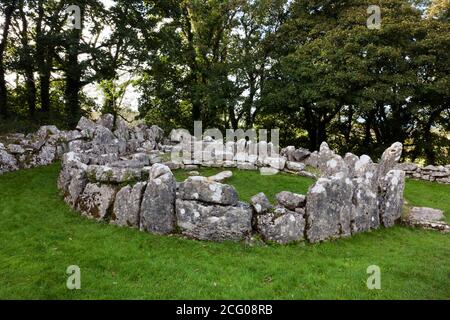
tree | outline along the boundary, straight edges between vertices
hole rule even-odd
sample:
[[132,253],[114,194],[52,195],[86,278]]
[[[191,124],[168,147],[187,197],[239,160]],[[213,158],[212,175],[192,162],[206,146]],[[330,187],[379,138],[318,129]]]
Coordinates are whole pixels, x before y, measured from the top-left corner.
[[4,18],[3,28],[2,33],[2,38],[0,44],[0,115],[6,117],[8,113],[8,96],[6,84],[5,74],[4,57],[7,45],[11,23],[12,17],[16,7],[17,1],[15,0],[10,0],[3,2],[0,7],[2,11]]

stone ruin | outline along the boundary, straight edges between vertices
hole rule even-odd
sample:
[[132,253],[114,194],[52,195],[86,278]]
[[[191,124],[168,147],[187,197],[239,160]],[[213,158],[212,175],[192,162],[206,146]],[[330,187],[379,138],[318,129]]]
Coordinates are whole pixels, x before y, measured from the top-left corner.
[[[379,164],[373,163],[369,157],[348,154],[343,158],[336,154],[324,142],[317,154],[317,166],[322,174],[305,196],[286,191],[276,194],[276,205],[272,205],[263,192],[253,196],[250,203],[240,202],[235,187],[220,182],[231,175],[225,172],[213,177],[192,176],[180,183],[176,181],[170,167],[177,166],[192,169],[199,164],[168,161],[164,155],[174,147],[162,144],[162,135],[159,128],[146,128],[147,135],[137,140],[136,129],[111,130],[100,122],[94,123],[83,118],[78,125],[80,135],[88,138],[79,142],[62,156],[62,169],[57,183],[67,203],[82,214],[91,218],[156,234],[168,234],[179,233],[192,239],[219,241],[241,241],[258,234],[265,241],[286,244],[292,242],[307,241],[313,243],[350,236],[356,233],[369,231],[383,226],[390,227],[401,218],[405,177],[404,171],[394,169],[402,153],[402,144],[396,143],[385,151]],[[270,167],[274,160],[260,161],[260,165]],[[297,163],[298,157],[290,160],[280,157],[283,161]],[[241,166],[238,160],[235,167]],[[258,158],[253,165],[257,166]]]
[[[258,234],[264,241],[285,244],[292,242],[306,241],[314,243],[345,237],[383,227],[391,227],[401,219],[402,214],[405,171],[398,169],[403,144],[395,143],[385,151],[379,163],[375,163],[366,155],[359,157],[350,153],[342,157],[333,152],[324,141],[318,151],[312,153],[305,149],[285,148],[279,156],[255,153],[255,149],[272,148],[269,143],[263,141],[252,146],[244,141],[229,143],[224,150],[228,158],[214,158],[205,162],[197,162],[190,157],[175,161],[168,157],[180,140],[173,131],[169,139],[164,139],[163,131],[159,127],[140,125],[131,128],[119,117],[116,122],[111,115],[104,115],[96,122],[81,117],[75,131],[60,131],[54,126],[43,127],[33,135],[9,135],[6,146],[0,143],[0,167],[3,172],[48,164],[60,158],[62,164],[58,184],[65,201],[73,208],[90,218],[157,234],[181,234],[192,239],[219,241],[242,241]],[[222,182],[232,175],[232,171],[224,171],[212,177],[192,176],[180,183],[176,181],[171,170],[180,168],[192,170],[201,166],[235,168],[247,170],[280,171],[317,178],[305,196],[285,191],[276,194],[276,204],[272,205],[264,194],[260,193],[252,197],[250,203],[240,201],[235,188]],[[207,137],[202,142],[205,146],[217,142]],[[316,168],[313,174],[307,167]],[[251,151],[246,156],[243,151]]]

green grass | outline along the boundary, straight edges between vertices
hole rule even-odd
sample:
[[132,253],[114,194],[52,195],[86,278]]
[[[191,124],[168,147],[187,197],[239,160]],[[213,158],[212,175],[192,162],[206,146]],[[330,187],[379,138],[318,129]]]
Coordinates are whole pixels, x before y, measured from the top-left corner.
[[[259,174],[259,171],[255,171],[232,169],[226,169],[233,172],[233,176],[225,181],[224,183],[231,184],[236,188],[241,200],[249,202],[251,197],[262,191],[266,194],[270,201],[274,202],[276,193],[288,190],[297,193],[306,194],[310,185],[314,182],[312,179],[296,176],[290,174],[282,173],[272,176],[263,176]],[[225,170],[220,168],[203,168],[196,171],[205,176],[211,176]],[[175,170],[174,173],[177,181],[182,181],[189,176],[187,171],[183,170]]]
[[[70,209],[60,198],[56,186],[59,165],[0,175],[0,299],[91,299],[95,298],[144,299],[212,299],[216,298],[233,299],[347,299],[450,299],[450,237],[433,231],[426,231],[398,226],[390,229],[383,229],[334,242],[313,245],[269,246],[249,246],[242,243],[217,243],[194,241],[176,237],[159,236],[88,220]],[[307,180],[282,176],[259,178],[258,173],[238,172],[229,183],[236,183],[243,200],[259,191],[267,191],[271,196],[279,187],[303,192]],[[409,201],[422,205],[434,204],[449,214],[448,205],[449,191],[444,187],[408,181],[407,196]],[[66,288],[66,270],[69,265],[78,265],[81,269],[81,290],[71,291]],[[382,290],[368,290],[366,268],[374,264],[381,267]]]
[[450,224],[450,185],[445,185],[436,183],[414,180],[408,180],[405,191],[405,196],[410,206],[423,206],[427,207],[436,208],[443,210],[445,215],[445,220]]

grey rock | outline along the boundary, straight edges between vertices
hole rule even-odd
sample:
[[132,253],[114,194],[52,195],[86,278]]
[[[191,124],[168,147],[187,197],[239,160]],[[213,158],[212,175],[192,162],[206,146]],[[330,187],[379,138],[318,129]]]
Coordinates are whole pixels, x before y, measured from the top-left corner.
[[266,167],[261,167],[259,171],[260,171],[260,174],[264,176],[268,176],[275,175],[279,173],[279,170],[274,168]]
[[286,191],[282,191],[276,195],[276,199],[279,205],[291,210],[295,210],[296,208],[300,208],[305,207],[306,201],[306,197],[303,195],[298,194]]
[[0,150],[0,174],[6,173],[7,172],[14,171],[19,169],[18,164],[16,158],[4,150]]
[[101,184],[88,183],[85,188],[83,192],[80,196],[77,202],[77,208],[84,214],[95,219],[100,220],[107,220],[110,216],[113,206],[117,190],[113,187],[105,184],[101,185]]
[[84,137],[88,138],[92,138],[96,127],[96,124],[92,121],[84,117],[81,117],[76,127],[81,133],[83,136]]
[[271,213],[257,216],[257,229],[265,241],[276,242],[280,244],[287,244],[293,242],[304,240],[305,220],[300,214],[283,209],[277,209],[275,213]]
[[266,196],[263,192],[261,192],[256,195],[252,196],[250,202],[254,209],[257,214],[264,214],[272,210],[274,208],[273,207],[270,202]]
[[10,154],[23,154],[27,151],[20,145],[14,144],[10,144],[7,149]]
[[445,218],[444,213],[442,210],[424,207],[413,207],[410,212],[407,219],[414,220],[436,221],[444,220],[443,219]]
[[320,178],[310,189],[307,196],[306,212],[307,224],[309,228],[307,231],[307,237],[310,242],[314,243],[318,242],[350,235],[351,231],[351,226],[352,196],[353,186],[352,181],[342,174],[338,174],[330,178]]
[[236,164],[237,168],[241,170],[257,170],[257,167],[253,164],[245,162],[240,162]]
[[288,161],[286,163],[286,169],[296,172],[300,172],[305,170],[306,166],[304,163]]
[[388,172],[392,170],[397,166],[398,162],[400,159],[402,154],[403,146],[400,142],[396,142],[386,149],[383,154],[379,163],[378,168],[377,176],[379,180],[380,183],[382,179],[383,179]]
[[176,201],[176,208],[177,224],[183,234],[190,237],[201,240],[228,241],[238,241],[242,240],[251,233],[252,229],[251,225],[252,213],[251,207],[243,203],[238,203],[234,206],[209,205],[196,201],[189,201],[178,199]]
[[349,177],[351,178],[354,176],[355,170],[355,165],[356,163],[359,159],[359,157],[351,153],[347,153],[344,158],[344,161],[347,166],[348,172]]
[[126,141],[130,139],[130,130],[128,127],[127,123],[122,118],[118,117],[116,120],[114,135],[120,140]]
[[405,172],[401,170],[390,170],[384,177],[380,179],[380,192],[378,196],[379,211],[381,222],[385,227],[390,227],[394,225],[396,221],[400,219],[402,214],[403,200],[403,195],[405,184]]
[[223,171],[215,175],[208,177],[208,180],[215,182],[222,182],[226,180],[227,179],[231,178],[233,175],[232,171]]
[[112,131],[114,128],[114,116],[111,114],[104,114],[97,120],[97,124],[106,128]]
[[154,164],[150,170],[149,179],[143,198],[141,208],[141,213],[140,228],[141,230],[159,234],[167,234],[173,232],[175,225],[175,209],[176,187],[176,181],[172,173],[169,168],[161,164]]
[[126,186],[121,189],[117,194],[115,198],[114,206],[113,211],[111,222],[114,224],[139,228],[140,222],[140,208],[144,190],[146,186],[146,182],[140,182],[132,186]]
[[186,200],[196,200],[204,202],[225,205],[236,205],[238,202],[238,196],[236,190],[232,186],[210,181],[205,177],[195,176],[197,177],[190,177],[186,180],[180,184],[179,191],[179,195],[181,199]]
[[295,150],[293,154],[293,161],[299,162],[303,161],[311,155],[311,153],[309,150],[301,148]]

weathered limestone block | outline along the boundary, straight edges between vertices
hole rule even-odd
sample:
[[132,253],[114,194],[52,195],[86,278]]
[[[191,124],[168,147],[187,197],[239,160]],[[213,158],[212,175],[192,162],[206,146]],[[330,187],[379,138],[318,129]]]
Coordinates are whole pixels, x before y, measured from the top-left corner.
[[[336,156],[336,155],[333,150],[331,150],[326,142],[322,142],[320,146],[319,152],[318,155],[318,167],[321,172],[325,173],[327,169],[327,168],[332,167],[332,164],[330,165],[327,163]],[[331,172],[328,176],[329,176],[333,175],[332,174]]]
[[14,144],[9,144],[7,148],[7,149],[10,154],[14,154],[19,155],[23,154],[27,151],[20,145]]
[[285,157],[286,157],[287,161],[291,161],[289,162],[295,161],[294,154],[295,150],[296,152],[295,146],[289,146],[285,148],[284,147],[281,151],[281,155]]
[[306,164],[304,165],[310,166],[315,168],[319,168],[319,156],[317,151],[315,151],[309,155],[310,156],[306,158],[302,161]]
[[285,167],[286,163],[286,159],[283,157],[267,157],[264,161],[264,163],[272,168],[279,170],[283,170]]
[[401,157],[403,148],[403,144],[396,142],[384,151],[378,166],[378,170],[377,175],[379,183],[380,183],[388,172],[394,169],[397,165]]
[[351,229],[350,221],[351,219],[352,203],[353,185],[351,180],[343,174],[338,174],[330,178],[320,178],[309,191],[307,197],[306,212],[307,224],[309,228],[307,231],[307,237],[309,241],[313,243],[350,235]]
[[2,174],[7,172],[14,171],[19,169],[18,164],[16,158],[4,150],[0,150],[0,174]]
[[261,167],[259,170],[261,175],[265,176],[269,176],[278,174],[279,172],[279,170],[274,168],[266,167]]
[[276,208],[274,212],[263,215],[258,215],[256,219],[257,221],[257,228],[265,241],[269,241],[276,242],[280,244],[287,244],[292,242],[305,240],[304,239],[305,221],[302,215],[285,209],[286,208]]
[[252,215],[252,209],[244,203],[238,203],[233,206],[209,205],[196,201],[192,201],[176,199],[176,208],[177,224],[183,234],[190,237],[201,240],[225,241],[229,240],[234,241],[238,241],[242,240],[251,233],[252,229],[251,225]]
[[293,156],[294,160],[293,161],[299,162],[303,161],[311,155],[311,153],[309,150],[301,148],[294,150]]
[[105,127],[111,131],[113,130],[114,126],[114,116],[111,114],[104,114],[97,120],[97,124],[101,126]]
[[126,186],[121,189],[117,194],[115,199],[111,221],[111,223],[119,225],[139,228],[140,222],[140,208],[143,195],[147,182],[139,182],[132,186]]
[[401,218],[402,212],[403,202],[403,195],[405,184],[405,172],[401,170],[390,170],[380,181],[380,192],[378,196],[379,211],[381,222],[385,227],[390,227],[394,225],[397,220]]
[[150,170],[149,179],[143,198],[141,208],[140,228],[141,230],[159,234],[167,234],[173,232],[175,225],[175,209],[176,187],[176,181],[171,171],[167,166],[160,164],[154,164]]
[[208,177],[208,180],[215,182],[222,182],[226,180],[227,179],[231,178],[233,175],[232,171],[223,171],[215,175]]
[[92,182],[97,182],[117,184],[123,183],[127,183],[135,181],[140,180],[142,176],[142,170],[137,168],[130,167],[126,167],[122,168],[105,166],[94,165],[90,165],[87,169],[87,175],[88,179]]
[[266,196],[263,192],[261,192],[256,195],[252,196],[250,202],[254,209],[257,214],[264,214],[272,210],[274,208],[273,207],[270,202]]
[[121,118],[117,118],[116,121],[115,127],[114,134],[119,140],[123,140],[126,141],[130,139],[130,130],[128,127],[127,123]]
[[232,186],[210,181],[205,177],[196,176],[198,177],[190,177],[185,181],[180,184],[179,191],[179,197],[184,200],[196,200],[204,202],[225,205],[236,205],[238,202],[238,196],[236,190]]
[[294,210],[297,208],[301,208],[305,207],[306,201],[306,197],[303,195],[290,192],[286,191],[282,191],[276,195],[276,199],[279,205],[280,205],[290,210]]
[[48,165],[52,163],[56,160],[57,156],[57,149],[55,145],[51,144],[44,144],[46,145],[42,146],[39,152],[31,157],[28,161],[22,164],[24,168],[29,168]]
[[77,130],[81,131],[82,136],[86,138],[92,138],[97,125],[92,121],[84,117],[81,117],[76,127]]
[[251,163],[245,162],[237,162],[239,163],[235,164],[236,167],[241,170],[257,170],[257,166]]
[[378,228],[380,224],[379,218],[377,196],[377,191],[376,168],[369,156],[363,155],[360,159],[356,161],[354,165],[353,194],[353,205],[351,217],[351,224],[352,234],[360,232],[363,232]]
[[304,171],[306,167],[307,166],[303,163],[297,162],[287,161],[286,164],[286,169],[290,171],[299,172]]
[[84,189],[77,202],[77,208],[84,214],[95,219],[100,220],[105,220],[109,219],[112,211],[113,205],[115,199],[115,195],[117,191],[116,188],[109,185],[104,184],[100,184],[88,183]]
[[444,213],[442,210],[424,207],[413,207],[410,212],[407,219],[414,220],[436,221],[444,220],[443,219],[445,218]]
[[355,165],[356,163],[359,159],[359,157],[351,153],[347,153],[344,158],[344,161],[347,166],[348,171],[348,175],[351,179],[354,175],[355,171]]

